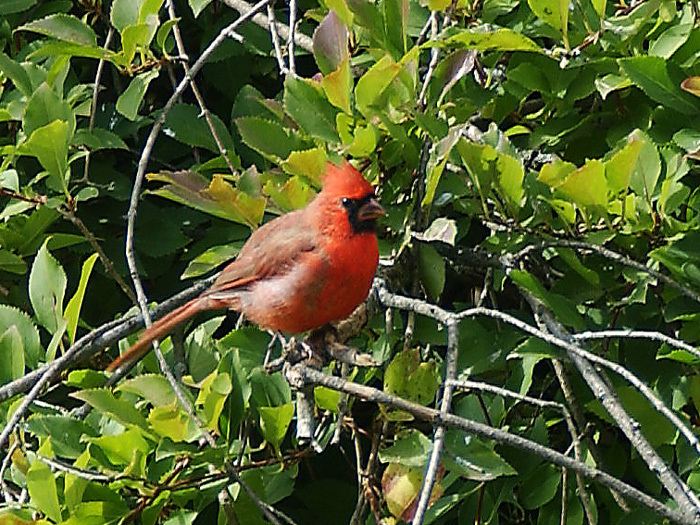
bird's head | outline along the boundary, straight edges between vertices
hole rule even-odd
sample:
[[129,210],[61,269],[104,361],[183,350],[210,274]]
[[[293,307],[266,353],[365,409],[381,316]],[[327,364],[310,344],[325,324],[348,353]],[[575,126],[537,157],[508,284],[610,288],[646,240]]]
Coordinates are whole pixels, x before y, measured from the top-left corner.
[[385,212],[375,196],[374,189],[363,177],[359,171],[346,162],[341,167],[328,163],[322,180],[323,188],[319,195],[331,210],[340,211],[345,215],[353,233],[375,232],[375,220],[383,216]]

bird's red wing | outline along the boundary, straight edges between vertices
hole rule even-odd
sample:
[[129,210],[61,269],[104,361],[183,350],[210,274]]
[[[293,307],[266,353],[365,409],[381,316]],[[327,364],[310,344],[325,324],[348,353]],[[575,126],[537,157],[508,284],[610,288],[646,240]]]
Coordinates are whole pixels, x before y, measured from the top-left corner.
[[224,269],[207,293],[212,293],[239,288],[266,277],[285,273],[302,254],[312,251],[316,246],[317,241],[314,229],[309,226],[302,211],[298,210],[279,217],[267,223],[254,232],[246,243],[236,259],[228,265]]

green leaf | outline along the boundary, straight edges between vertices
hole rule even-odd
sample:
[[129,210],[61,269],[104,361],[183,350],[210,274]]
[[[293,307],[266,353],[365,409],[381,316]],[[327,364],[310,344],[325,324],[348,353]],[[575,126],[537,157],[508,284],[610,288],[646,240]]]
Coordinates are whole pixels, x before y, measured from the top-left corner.
[[115,28],[120,32],[128,26],[139,22],[139,11],[143,0],[113,0],[110,15],[110,19]]
[[16,379],[24,375],[25,369],[25,354],[22,337],[17,326],[12,325],[3,332],[0,336],[0,384],[4,384]]
[[293,175],[300,175],[305,177],[311,181],[316,183],[320,186],[322,175],[325,171],[328,160],[325,150],[322,148],[311,148],[313,149],[292,152],[286,160],[281,164],[284,171]]
[[294,406],[291,402],[280,406],[258,407],[258,412],[260,416],[260,428],[263,438],[269,443],[278,451],[281,443],[285,436],[294,415]]
[[473,436],[466,436],[462,433],[453,431],[447,431],[446,448],[451,454],[445,455],[443,461],[448,469],[456,471],[468,479],[479,481],[488,481],[503,476],[509,476],[517,474],[516,470],[497,453],[493,449],[493,445],[485,442]]
[[38,0],[4,0],[0,6],[0,15],[4,16],[5,15],[12,14],[28,10],[36,4]]
[[[445,45],[456,45],[468,49],[476,49],[483,52],[488,51],[525,51],[541,53],[542,49],[533,41],[520,33],[506,28],[499,28],[495,30],[491,30],[484,28],[477,28],[473,29],[465,29],[461,30],[455,35],[447,39]],[[428,47],[435,45],[431,42],[423,46]]]
[[568,9],[569,5],[568,0],[528,0],[528,5],[535,15],[546,23],[554,28],[566,37],[568,21]]
[[52,334],[56,332],[63,319],[63,303],[67,280],[65,272],[61,266],[48,250],[46,241],[38,252],[31,269],[29,280],[29,295],[37,321],[42,325]]
[[379,454],[379,459],[384,463],[394,463],[409,467],[417,467],[421,468],[425,466],[430,456],[433,446],[432,441],[421,432],[417,430],[410,429],[393,442],[390,446],[380,449]]
[[[109,435],[109,434],[94,438],[88,438],[87,441],[92,445],[96,445],[104,454],[109,462],[113,465],[121,467],[126,466],[121,471],[126,475],[130,474],[141,477],[145,475],[146,456],[152,451],[152,447],[144,437],[142,432],[135,428],[131,428],[119,434]],[[98,456],[93,452],[93,457],[98,460]],[[112,467],[108,463],[106,466]]]
[[94,151],[106,149],[122,149],[127,150],[128,148],[125,142],[117,134],[105,129],[96,127],[91,131],[84,129],[79,129],[75,132],[72,143],[73,146],[84,145]]
[[399,73],[401,68],[390,56],[386,55],[374,64],[358,81],[355,90],[355,99],[359,111],[365,115],[369,114],[371,109],[375,102],[386,88],[390,85]]
[[534,509],[539,508],[554,498],[557,492],[561,478],[561,472],[560,468],[550,464],[542,464],[525,478],[521,484],[518,498],[521,504],[527,509]]
[[217,429],[219,417],[223,409],[224,403],[232,389],[232,384],[230,376],[224,372],[214,371],[201,382],[200,389],[196,403],[203,406],[203,412],[205,423],[213,430]]
[[339,137],[335,127],[335,116],[338,112],[336,108],[331,105],[318,82],[289,75],[285,78],[284,89],[284,106],[286,111],[309,136],[316,137],[328,142],[339,142]]
[[148,180],[164,182],[169,183],[162,188],[149,192],[186,205],[215,216],[254,227],[258,226],[262,219],[266,203],[265,197],[253,197],[233,186],[220,175],[215,175],[210,183],[203,175],[193,172],[178,172],[172,173],[163,172],[147,175]]
[[651,45],[649,49],[649,55],[668,59],[687,41],[694,24],[690,23],[682,23],[670,27],[661,34]]
[[190,418],[188,414],[181,409],[177,403],[173,402],[172,404],[168,405],[154,407],[149,413],[148,420],[155,432],[161,436],[166,437],[176,443],[181,442],[190,442],[197,438],[200,433],[196,423]]
[[410,349],[399,353],[395,356],[387,367],[384,378],[384,390],[399,396],[424,405],[431,403],[437,393],[438,383],[437,367],[434,361],[421,362],[418,349]]
[[35,415],[31,416],[27,422],[27,430],[38,436],[51,438],[51,445],[54,452],[61,457],[72,459],[78,458],[82,454],[86,447],[86,441],[82,438],[88,436],[95,437],[99,434],[90,426],[78,419],[60,415]]
[[421,244],[419,248],[418,259],[418,270],[421,282],[429,298],[434,301],[438,299],[444,289],[446,278],[445,271],[445,261],[436,250],[432,246],[425,244]]
[[341,397],[339,392],[323,386],[318,386],[314,388],[314,394],[315,404],[322,410],[327,410],[337,414],[339,410],[339,405]]
[[83,264],[80,279],[77,290],[66,306],[65,312],[65,316],[68,321],[67,331],[69,335],[71,346],[75,341],[75,337],[77,332],[77,328],[83,301],[88,282],[94,265],[98,257],[97,252],[88,258]]
[[69,125],[71,136],[75,129],[75,116],[69,104],[60,98],[50,86],[46,83],[42,83],[34,92],[28,101],[23,118],[23,124],[26,135],[29,136],[37,129],[45,126],[57,120],[61,120]]
[[26,143],[28,152],[37,158],[42,166],[51,176],[58,186],[67,194],[68,190],[68,150],[71,139],[71,131],[69,126],[65,121],[55,120],[50,124],[36,129],[31,135]]
[[166,378],[161,375],[151,374],[145,374],[126,380],[119,385],[118,390],[133,393],[146,400],[155,406],[164,406],[172,404],[176,402],[176,398],[172,388]]
[[26,274],[27,269],[27,264],[22,258],[5,249],[0,249],[0,271],[3,271],[20,275]]
[[158,77],[159,71],[155,69],[140,74],[133,78],[126,90],[120,95],[117,101],[116,106],[118,112],[130,120],[136,120],[138,113],[138,109],[151,81]]
[[[205,148],[215,153],[219,153],[220,151],[215,141],[211,130],[204,117],[196,106],[187,104],[177,104],[171,110],[166,118],[164,133],[178,141],[191,146]],[[234,151],[233,141],[224,123],[215,115],[211,113],[210,117],[215,131],[226,151],[230,152]]]
[[138,50],[143,50],[147,48],[155,33],[155,29],[152,25],[145,23],[130,25],[124,28],[121,33],[122,41],[122,54],[124,62],[128,63],[132,62]]
[[32,464],[27,473],[27,488],[33,504],[44,514],[53,521],[57,523],[62,521],[55,477],[47,465],[36,459]]
[[584,166],[570,173],[565,179],[557,188],[569,197],[577,204],[584,207],[592,207],[602,209],[606,207],[608,201],[607,196],[608,190],[605,175],[605,166],[601,161],[593,159],[586,162]]
[[235,258],[239,253],[242,243],[239,242],[231,244],[215,246],[208,249],[193,259],[182,274],[181,279],[187,279],[203,275],[213,270],[222,264]]
[[352,114],[351,100],[352,90],[352,74],[350,68],[350,63],[348,59],[344,59],[340,64],[336,70],[329,73],[322,78],[321,83],[323,89],[330,103],[339,108],[348,114]]
[[33,89],[32,84],[28,74],[20,64],[14,61],[2,52],[0,52],[0,70],[6,77],[10,79],[17,88],[24,95],[28,97],[32,95]]
[[192,10],[196,19],[202,11],[213,1],[211,0],[188,0],[189,5]]
[[121,55],[99,46],[86,46],[63,41],[47,41],[42,43],[29,55],[32,59],[44,57],[65,56],[72,56],[99,59],[103,59],[112,63],[123,66],[125,65]]
[[686,78],[678,66],[659,57],[647,56],[639,56],[628,58],[618,59],[618,62],[624,71],[636,86],[643,90],[648,97],[660,104],[686,115],[697,115],[700,108],[694,97],[683,92],[679,85]]
[[610,73],[595,80],[595,86],[604,101],[611,92],[620,90],[628,87],[632,85],[632,81],[627,76]]
[[127,426],[135,426],[145,430],[149,428],[147,421],[141,413],[134,407],[132,403],[116,398],[112,392],[108,389],[88,389],[69,394],[75,398],[85,402],[94,408],[100,413],[104,414]]
[[173,18],[165,21],[159,28],[156,37],[156,41],[159,48],[164,54],[167,54],[165,47],[167,39],[171,31],[177,26],[181,19],[179,18]]
[[35,368],[39,361],[44,355],[40,341],[38,330],[28,315],[22,311],[14,307],[7,305],[0,305],[0,333],[4,334],[12,327],[16,327],[21,338],[24,351],[26,364],[31,368]]
[[406,28],[409,9],[409,5],[407,0],[382,0],[381,4],[385,33],[385,39],[386,48],[394,51],[394,57],[398,60],[407,52],[406,41]]
[[639,196],[643,196],[650,200],[654,194],[655,189],[659,178],[661,174],[661,160],[657,149],[653,142],[642,132],[637,130],[629,136],[634,140],[641,142],[641,148],[639,152],[638,160],[634,167],[629,183],[630,188]]
[[32,21],[17,28],[17,30],[23,30],[35,32],[46,36],[84,46],[97,46],[97,39],[93,29],[79,19],[73,16],[59,13],[48,16],[44,18]]
[[477,182],[479,194],[484,199],[495,181],[497,185],[498,193],[504,198],[510,209],[511,213],[515,215],[520,206],[520,202],[524,194],[523,182],[524,178],[524,171],[521,161],[505,153],[501,153],[489,145],[483,145],[472,143],[461,137],[457,143],[456,147],[464,165]]
[[287,158],[291,152],[298,149],[302,149],[298,141],[293,137],[278,123],[268,120],[256,117],[242,117],[234,120],[243,141],[246,145],[264,155],[269,157],[277,162]]
[[617,194],[627,189],[633,172],[636,166],[643,143],[639,140],[632,140],[623,148],[615,153],[609,160],[605,162],[605,176],[612,194]]

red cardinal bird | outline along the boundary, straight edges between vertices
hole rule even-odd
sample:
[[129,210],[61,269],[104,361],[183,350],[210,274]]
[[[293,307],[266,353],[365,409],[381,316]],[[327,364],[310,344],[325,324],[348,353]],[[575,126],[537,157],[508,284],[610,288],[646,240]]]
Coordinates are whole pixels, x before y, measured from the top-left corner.
[[329,163],[324,174],[322,191],[304,208],[281,216],[267,223],[254,232],[242,248],[237,258],[224,269],[212,286],[198,297],[166,315],[143,332],[135,344],[107,367],[109,371],[139,359],[149,350],[154,339],[160,339],[178,325],[202,311],[229,308],[237,311],[262,328],[295,334],[320,327],[332,321],[344,319],[367,297],[378,262],[378,245],[375,233],[375,220],[385,213],[376,198],[372,187],[355,168],[346,163],[341,168]]

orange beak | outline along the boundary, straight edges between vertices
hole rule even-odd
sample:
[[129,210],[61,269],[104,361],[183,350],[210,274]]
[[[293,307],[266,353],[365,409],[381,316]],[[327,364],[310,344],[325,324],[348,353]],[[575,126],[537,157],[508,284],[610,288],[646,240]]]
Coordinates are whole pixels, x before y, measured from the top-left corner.
[[386,215],[386,213],[382,206],[379,203],[376,198],[371,198],[366,202],[358,209],[357,216],[358,221],[361,222],[377,219],[381,217]]

